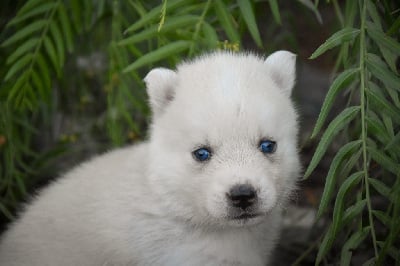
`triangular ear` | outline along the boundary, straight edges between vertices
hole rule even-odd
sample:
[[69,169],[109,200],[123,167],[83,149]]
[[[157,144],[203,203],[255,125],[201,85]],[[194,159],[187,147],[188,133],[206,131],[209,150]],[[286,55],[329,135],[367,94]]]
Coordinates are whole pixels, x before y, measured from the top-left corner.
[[163,112],[165,108],[168,104],[174,97],[175,91],[175,87],[177,80],[177,75],[174,71],[164,68],[155,68],[148,73],[144,79],[147,87],[147,92],[149,96],[150,101],[150,105],[153,113],[153,117],[157,117],[161,113]]
[[296,55],[292,53],[287,51],[282,50],[273,53],[266,58],[265,63],[268,67],[269,72],[272,78],[279,88],[281,88],[287,96],[290,96],[295,83],[296,75]]

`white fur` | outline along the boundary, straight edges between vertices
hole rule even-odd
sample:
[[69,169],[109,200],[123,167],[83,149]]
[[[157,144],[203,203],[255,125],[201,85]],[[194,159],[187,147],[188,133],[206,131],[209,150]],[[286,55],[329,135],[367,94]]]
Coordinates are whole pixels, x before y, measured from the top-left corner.
[[[281,219],[281,210],[294,186],[299,169],[299,161],[296,148],[297,128],[296,115],[290,100],[290,94],[295,78],[295,60],[293,54],[281,50],[264,59],[249,54],[216,53],[201,57],[194,61],[181,64],[176,71],[164,69],[154,69],[145,77],[153,113],[153,120],[149,142],[107,153],[75,168],[40,193],[5,234],[0,245],[0,265],[66,266],[71,265],[93,266],[110,265],[266,265],[278,235]],[[248,183],[256,188],[259,201],[257,209],[261,215],[247,220],[231,220],[226,193],[234,184]],[[211,147],[213,152],[210,161],[198,162],[193,158],[192,152],[203,145]],[[266,138],[277,142],[276,153],[266,156],[258,148],[260,140]]]

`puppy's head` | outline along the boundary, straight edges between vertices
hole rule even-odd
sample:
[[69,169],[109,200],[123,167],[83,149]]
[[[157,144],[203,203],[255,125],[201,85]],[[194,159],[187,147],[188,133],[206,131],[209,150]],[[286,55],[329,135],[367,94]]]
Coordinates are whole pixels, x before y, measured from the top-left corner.
[[295,55],[286,51],[277,51],[265,59],[248,54],[217,53],[204,56],[193,61],[181,64],[176,71],[161,68],[153,69],[145,78],[153,114],[153,122],[151,131],[149,177],[152,186],[160,201],[170,214],[197,224],[242,225],[258,223],[281,205],[293,188],[299,169],[299,161],[296,148],[297,130],[297,117],[290,99],[291,91],[295,81]]

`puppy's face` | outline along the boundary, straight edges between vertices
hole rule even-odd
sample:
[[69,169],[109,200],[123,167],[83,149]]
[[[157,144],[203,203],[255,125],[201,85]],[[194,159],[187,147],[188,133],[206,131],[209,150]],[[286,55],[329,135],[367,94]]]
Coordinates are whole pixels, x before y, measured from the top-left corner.
[[[171,82],[169,87],[162,99],[169,99],[164,102],[154,102],[155,96],[151,94],[151,72],[146,79],[155,116],[151,135],[150,174],[151,185],[171,214],[197,224],[246,225],[258,223],[285,200],[294,186],[296,176],[299,170],[299,163],[296,147],[296,136],[297,132],[296,115],[289,98],[294,78],[293,69],[290,77],[283,79],[275,73],[281,62],[274,66],[275,59],[269,63],[248,55],[216,54],[180,66],[177,72],[153,72],[153,74],[164,75],[164,83]],[[282,59],[295,61],[288,52],[285,53]],[[289,89],[284,86],[291,80]]]

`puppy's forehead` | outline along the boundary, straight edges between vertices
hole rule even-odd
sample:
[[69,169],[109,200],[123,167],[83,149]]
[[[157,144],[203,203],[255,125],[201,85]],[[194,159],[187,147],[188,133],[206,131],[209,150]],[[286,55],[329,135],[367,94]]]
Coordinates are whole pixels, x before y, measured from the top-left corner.
[[290,108],[290,100],[276,85],[270,76],[268,68],[265,64],[263,59],[253,55],[221,53],[211,56],[205,57],[195,61],[180,65],[177,72],[178,79],[176,91],[176,98],[180,106],[184,105],[187,111],[203,116],[209,114],[212,118],[219,114],[224,116],[233,115],[252,116],[266,112],[269,107],[277,102],[281,102]]
[[269,77],[267,68],[262,59],[252,55],[235,55],[227,53],[221,53],[210,56],[206,56],[190,63],[184,63],[178,67],[178,75],[179,83],[177,94],[181,93],[185,95],[200,97],[208,97],[217,100],[239,100],[239,98],[244,97],[248,94],[253,94],[258,92],[265,92],[265,88],[274,85],[270,77]]
[[224,53],[198,59],[193,62],[185,63],[177,67],[177,74],[178,78],[175,97],[171,105],[177,125],[176,126],[190,135],[199,135],[199,139],[211,134],[215,131],[215,136],[241,136],[245,135],[266,136],[281,135],[281,122],[294,124],[295,117],[289,97],[282,92],[273,81],[262,58],[250,55],[234,55]]

